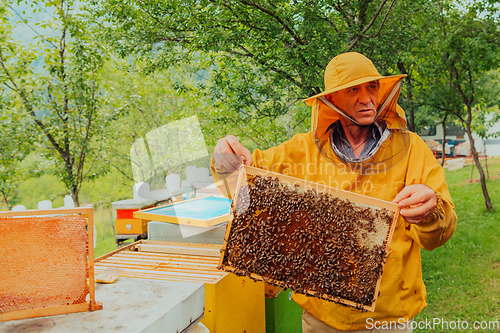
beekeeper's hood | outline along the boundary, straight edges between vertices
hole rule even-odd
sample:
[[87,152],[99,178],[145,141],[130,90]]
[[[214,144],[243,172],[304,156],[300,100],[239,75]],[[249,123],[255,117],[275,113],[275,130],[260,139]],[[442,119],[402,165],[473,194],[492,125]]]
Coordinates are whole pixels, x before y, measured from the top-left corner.
[[[406,121],[404,112],[397,104],[402,81],[406,75],[381,76],[370,60],[361,54],[354,52],[339,55],[332,59],[325,70],[325,91],[305,100],[308,105],[312,107],[312,114],[311,125],[316,145],[324,157],[336,166],[347,171],[363,174],[372,174],[386,171],[394,166],[405,157],[409,147],[409,134],[406,128]],[[344,117],[357,124],[356,121],[329,101],[325,96],[341,90],[372,81],[379,81],[378,105],[376,120],[382,132],[378,143],[367,156],[360,158],[350,158],[341,153],[333,143],[331,139],[331,124]]]

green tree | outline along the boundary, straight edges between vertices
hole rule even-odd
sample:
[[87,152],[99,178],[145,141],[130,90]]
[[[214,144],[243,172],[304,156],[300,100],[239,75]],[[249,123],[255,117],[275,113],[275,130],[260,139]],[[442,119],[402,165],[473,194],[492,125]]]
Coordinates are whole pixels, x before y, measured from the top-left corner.
[[10,210],[13,202],[16,197],[16,186],[23,180],[30,176],[27,170],[21,167],[22,162],[29,152],[33,150],[31,130],[32,126],[27,119],[23,115],[16,112],[12,105],[12,100],[7,92],[2,91],[0,102],[0,194],[3,205],[6,209]]
[[[105,49],[92,38],[89,27],[76,9],[74,1],[50,1],[40,0],[28,2],[36,5],[34,11],[41,7],[54,13],[52,21],[42,22],[38,28],[50,28],[54,34],[45,35],[30,26],[37,34],[36,48],[29,49],[20,45],[4,34],[0,43],[0,63],[2,82],[17,98],[16,106],[29,117],[39,135],[37,140],[46,157],[52,160],[57,167],[57,175],[63,182],[76,205],[79,205],[79,191],[84,180],[95,178],[106,169],[97,169],[98,162],[102,155],[102,146],[100,142],[106,127],[116,116],[101,108],[102,95],[99,89],[99,80],[104,60]],[[34,74],[32,65],[35,60],[43,61],[45,72]],[[23,19],[17,24],[29,24],[26,12],[16,13]],[[9,6],[10,11],[15,11],[15,7]],[[28,4],[27,0],[18,2]],[[9,22],[4,18],[4,25]]]
[[297,132],[307,129],[309,122],[308,110],[300,101],[304,98],[320,92],[323,86],[323,72],[329,60],[335,55],[348,51],[357,51],[367,54],[384,73],[398,70],[396,65],[400,51],[399,42],[411,43],[416,37],[404,29],[394,29],[403,19],[411,25],[413,15],[426,3],[418,1],[375,0],[298,2],[287,0],[274,1],[248,0],[219,1],[213,0],[175,0],[135,1],[106,0],[92,2],[94,15],[101,21],[103,34],[124,57],[133,54],[149,61],[149,67],[153,69],[178,65],[186,61],[198,61],[198,68],[206,71],[206,80],[199,83],[196,88],[211,98],[219,112],[214,114],[215,120],[242,135],[253,145],[263,148],[275,145]]
[[[16,198],[16,188],[19,183],[29,175],[26,172],[20,165],[26,156],[32,149],[33,138],[31,134],[33,127],[29,120],[22,113],[16,112],[16,99],[14,94],[5,86],[7,78],[0,73],[0,177],[0,199],[6,209],[10,209]],[[5,6],[0,5],[0,17],[2,17],[2,25],[0,29],[0,44],[4,45],[11,32],[9,23],[7,19],[7,11]],[[24,59],[29,62],[29,56]],[[29,78],[23,77],[25,80]]]
[[[214,110],[209,100],[204,99],[203,96],[193,96],[189,90],[182,92],[174,88],[175,82],[182,82],[186,87],[191,82],[197,82],[194,78],[187,76],[172,69],[168,70],[157,70],[146,75],[142,73],[141,63],[131,64],[112,55],[111,61],[106,63],[103,77],[102,88],[106,90],[105,107],[112,112],[123,114],[124,116],[116,120],[107,128],[106,141],[106,161],[110,167],[114,168],[130,181],[134,181],[131,165],[130,150],[134,143],[145,138],[149,133],[153,133],[160,127],[193,115],[197,115],[207,144],[213,146],[219,136],[219,130],[210,120],[210,115]],[[165,173],[180,173],[182,164],[174,163],[175,165],[165,165],[158,178],[162,184],[150,184],[152,189],[165,187]],[[164,141],[163,146],[174,146],[174,142]],[[179,138],[182,139],[187,133],[179,133]],[[156,153],[149,151],[150,155]]]

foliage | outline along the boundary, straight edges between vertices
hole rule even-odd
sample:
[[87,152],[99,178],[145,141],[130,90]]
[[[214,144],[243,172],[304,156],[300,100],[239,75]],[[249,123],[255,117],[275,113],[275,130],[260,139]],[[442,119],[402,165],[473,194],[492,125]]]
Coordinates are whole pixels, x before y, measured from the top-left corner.
[[[211,108],[209,102],[198,96],[190,95],[189,91],[179,94],[172,86],[172,81],[179,80],[179,74],[172,70],[161,70],[145,75],[140,72],[140,64],[131,65],[126,61],[112,57],[112,61],[105,65],[102,87],[106,92],[105,102],[106,108],[113,112],[125,115],[111,124],[107,128],[106,151],[106,163],[130,180],[134,181],[131,165],[130,150],[136,142],[148,141],[155,132],[163,126],[190,116],[197,115],[201,121],[205,141],[202,146],[214,144],[214,137],[213,133],[217,133],[217,128],[213,126],[208,115]],[[165,137],[165,141],[158,144],[165,149],[175,144],[175,140],[169,139]],[[183,132],[178,134],[180,139],[188,140],[187,134]],[[183,83],[188,84],[192,79],[188,77],[183,77]],[[165,185],[165,176],[162,172],[161,177],[162,181],[161,188]],[[179,172],[167,169],[167,173]]]
[[[7,83],[6,78],[0,71],[0,154],[0,192],[2,204],[6,209],[10,209],[17,196],[17,184],[27,177],[27,170],[23,170],[20,164],[33,147],[31,145],[33,140],[31,133],[33,127],[29,120],[22,113],[16,112],[16,101],[15,97],[5,85]],[[0,4],[0,14],[2,18],[2,25],[0,29],[0,44],[7,44],[7,47],[13,47],[6,42],[11,30],[6,13],[6,8]],[[20,78],[25,80],[25,77]]]
[[[133,54],[147,61],[151,70],[197,61],[199,67],[193,67],[193,74],[205,70],[204,80],[196,84],[195,90],[210,97],[217,109],[214,113],[215,120],[242,135],[255,147],[267,148],[281,142],[297,132],[308,129],[309,118],[307,109],[299,100],[322,91],[323,69],[334,55],[353,50],[367,54],[385,74],[395,71],[401,44],[407,45],[416,38],[410,30],[397,28],[411,26],[415,16],[422,20],[420,16],[414,14],[430,5],[423,1],[397,1],[377,0],[296,2],[288,0],[275,1],[247,0],[218,1],[214,0],[176,0],[134,1],[107,0],[92,2],[94,15],[102,26],[106,40],[110,41],[123,57]],[[179,89],[194,89],[181,84]]]
[[[481,110],[480,104],[491,104],[490,93],[487,89],[478,89],[480,81],[485,73],[500,66],[500,53],[497,46],[500,41],[500,32],[495,16],[498,9],[491,3],[478,1],[460,7],[454,2],[439,2],[440,12],[430,30],[429,35],[434,42],[427,48],[428,56],[419,63],[419,75],[423,87],[420,98],[433,109],[438,111],[440,118],[445,119],[449,115],[458,119],[462,124],[471,143],[471,151],[479,172],[486,205],[488,209],[492,208],[491,202],[486,185],[484,173],[479,161],[472,134],[474,118],[481,119],[481,115],[475,116],[477,110]],[[478,133],[485,132],[481,127],[476,127]]]
[[[94,178],[106,171],[102,168],[95,170],[103,151],[100,142],[103,137],[105,128],[117,115],[106,112],[101,106],[101,96],[98,85],[105,53],[105,49],[93,39],[88,26],[80,14],[75,11],[73,1],[52,1],[38,0],[30,3],[54,11],[53,20],[39,24],[40,29],[48,27],[55,32],[51,35],[44,35],[37,31],[36,49],[29,49],[20,45],[5,35],[0,44],[3,85],[17,96],[16,107],[29,117],[35,125],[38,136],[37,140],[46,157],[52,160],[57,167],[57,173],[78,206],[79,202],[78,194],[83,180]],[[31,64],[37,59],[43,59],[45,72],[34,74]],[[27,13],[23,12],[21,24],[28,24]]]
[[11,97],[7,92],[3,91],[0,101],[0,183],[0,189],[1,199],[5,208],[10,209],[17,195],[16,188],[19,182],[29,176],[29,170],[22,167],[21,163],[32,148],[32,144],[31,125],[26,118],[21,114],[13,111],[13,101]]
[[479,137],[484,139],[492,137],[496,137],[500,136],[500,132],[491,133],[491,128],[500,121],[500,70],[496,69],[486,73],[482,76],[477,85],[477,91],[476,95],[477,103],[474,107],[473,117],[471,123],[471,128]]

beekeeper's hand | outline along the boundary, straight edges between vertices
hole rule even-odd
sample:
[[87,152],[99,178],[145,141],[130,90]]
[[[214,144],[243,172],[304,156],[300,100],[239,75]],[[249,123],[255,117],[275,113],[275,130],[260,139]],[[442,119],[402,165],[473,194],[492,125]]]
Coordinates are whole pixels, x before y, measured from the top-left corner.
[[422,184],[407,185],[396,197],[392,202],[395,203],[400,207],[400,214],[406,222],[416,224],[420,223],[426,219],[429,215],[433,213],[437,204],[437,194],[429,187]]
[[227,136],[218,140],[218,142],[214,149],[213,158],[216,171],[221,172],[233,172],[237,170],[242,163],[246,165],[251,166],[253,163],[252,157],[250,151],[241,144],[236,137],[232,135]]

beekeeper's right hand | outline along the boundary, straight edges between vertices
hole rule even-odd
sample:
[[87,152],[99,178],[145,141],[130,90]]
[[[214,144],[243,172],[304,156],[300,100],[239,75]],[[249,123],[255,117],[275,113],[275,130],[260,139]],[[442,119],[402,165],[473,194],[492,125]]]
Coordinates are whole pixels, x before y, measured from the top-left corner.
[[213,156],[214,164],[216,171],[221,172],[233,172],[237,170],[242,163],[246,165],[251,166],[253,163],[252,157],[250,151],[241,144],[236,137],[232,135],[229,135],[219,140],[214,150]]

